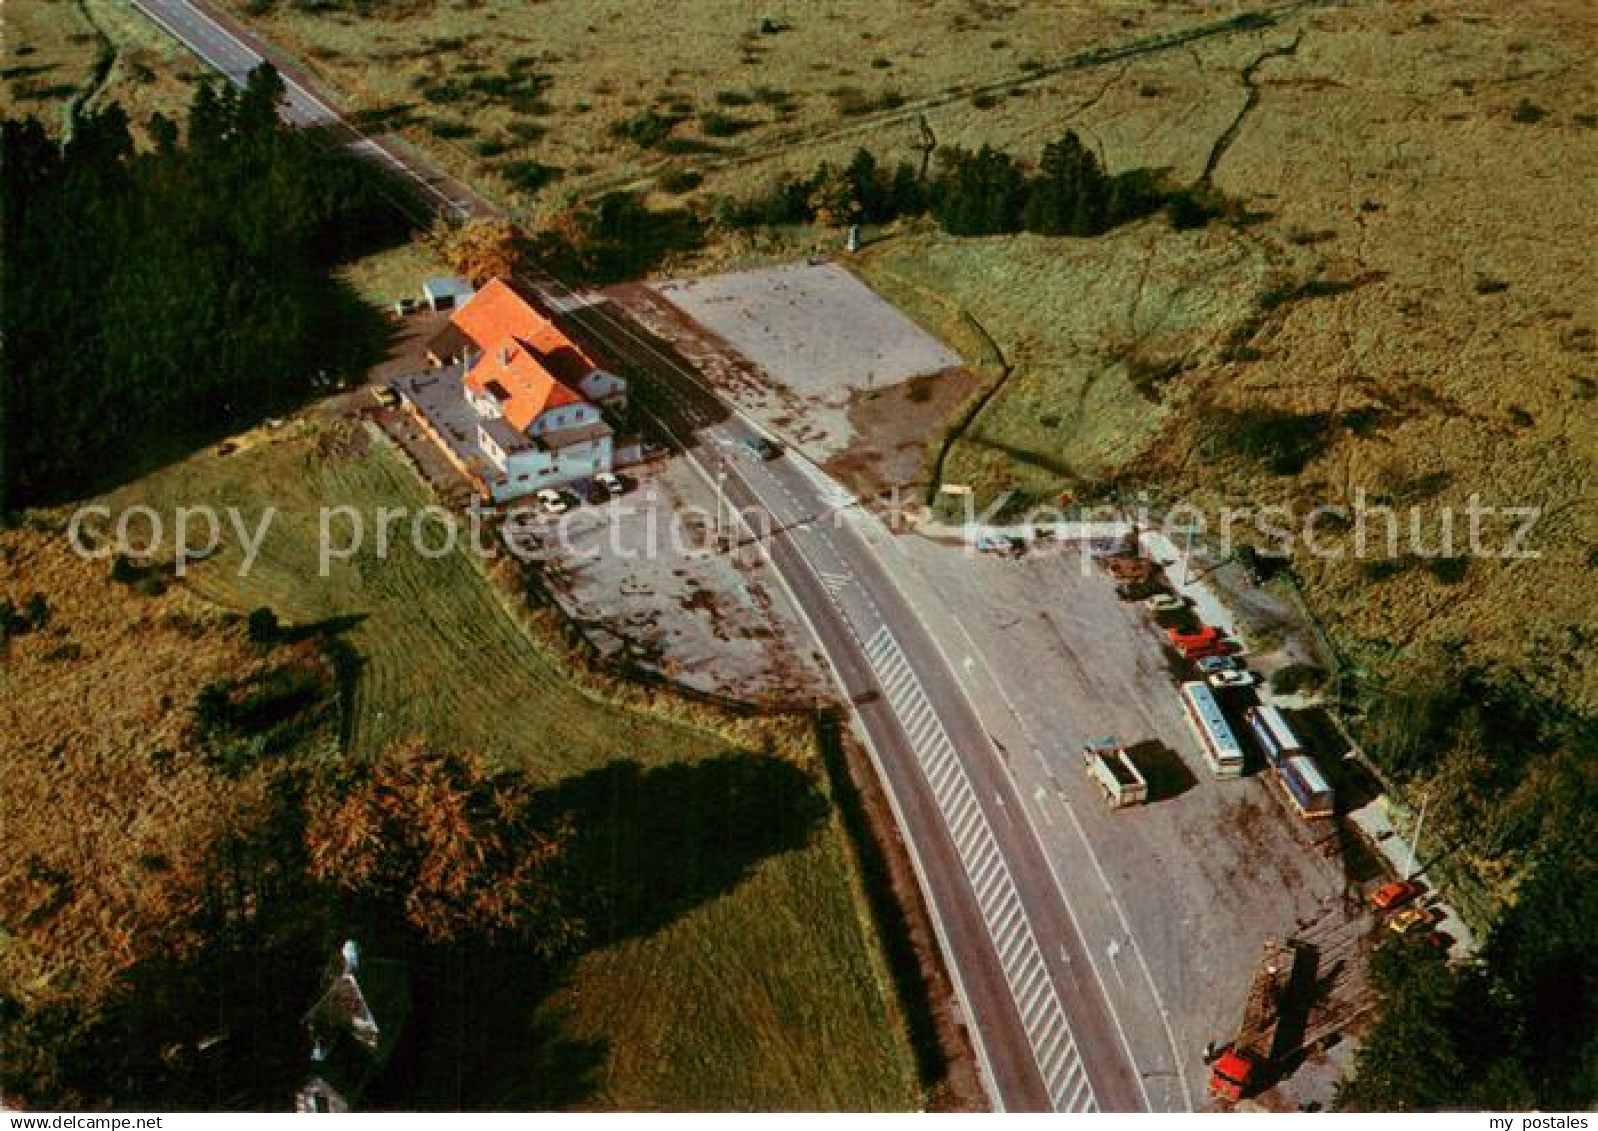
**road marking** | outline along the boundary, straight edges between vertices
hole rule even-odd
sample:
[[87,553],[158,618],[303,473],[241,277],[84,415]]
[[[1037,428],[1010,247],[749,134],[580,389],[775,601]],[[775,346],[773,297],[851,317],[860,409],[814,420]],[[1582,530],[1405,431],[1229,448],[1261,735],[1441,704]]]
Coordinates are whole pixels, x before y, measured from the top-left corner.
[[853,575],[846,572],[836,572],[818,569],[817,574],[824,588],[832,597],[836,598],[855,581]]
[[[1072,1110],[1097,1110],[1057,988],[1044,963],[1024,905],[947,732],[893,634],[884,623],[866,641],[863,650],[890,707],[895,714],[939,806],[989,933],[1050,1102],[1058,1110],[1065,1110],[1066,1088],[1074,1078],[1079,1084],[1069,1097]],[[1007,807],[1002,795],[994,796],[1000,808]]]

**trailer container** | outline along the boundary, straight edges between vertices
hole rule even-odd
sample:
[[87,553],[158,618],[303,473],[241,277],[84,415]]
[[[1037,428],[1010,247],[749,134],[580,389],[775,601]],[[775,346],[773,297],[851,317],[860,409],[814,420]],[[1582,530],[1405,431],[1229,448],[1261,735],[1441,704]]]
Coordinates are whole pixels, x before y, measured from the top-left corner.
[[1244,714],[1245,721],[1268,763],[1273,767],[1279,766],[1282,760],[1304,752],[1304,748],[1277,708],[1266,704],[1248,708]]
[[1298,754],[1283,759],[1276,768],[1276,776],[1290,802],[1301,815],[1307,818],[1332,817],[1334,810],[1334,791],[1313,758],[1306,754]]
[[1125,749],[1113,738],[1107,738],[1083,748],[1083,757],[1088,773],[1099,786],[1113,809],[1146,802],[1148,793],[1147,782]]

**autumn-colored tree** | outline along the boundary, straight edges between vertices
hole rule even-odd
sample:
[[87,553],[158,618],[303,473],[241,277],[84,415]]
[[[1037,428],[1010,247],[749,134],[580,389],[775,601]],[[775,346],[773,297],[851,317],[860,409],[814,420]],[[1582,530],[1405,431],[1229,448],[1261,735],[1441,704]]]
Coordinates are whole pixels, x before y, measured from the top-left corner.
[[579,925],[563,912],[553,872],[571,835],[568,823],[541,824],[535,812],[533,789],[521,775],[491,772],[478,758],[413,746],[394,749],[364,770],[342,797],[313,811],[306,832],[310,874],[364,901],[396,910],[428,941],[444,943],[475,937],[512,935],[549,954],[566,950],[581,934]]
[[453,270],[476,286],[496,277],[510,277],[519,270],[523,258],[523,243],[521,233],[510,220],[499,218],[476,218],[456,222],[441,217],[430,231],[427,243]]
[[844,227],[853,223],[859,218],[861,211],[856,185],[846,170],[824,165],[818,172],[807,202],[817,223],[827,227]]

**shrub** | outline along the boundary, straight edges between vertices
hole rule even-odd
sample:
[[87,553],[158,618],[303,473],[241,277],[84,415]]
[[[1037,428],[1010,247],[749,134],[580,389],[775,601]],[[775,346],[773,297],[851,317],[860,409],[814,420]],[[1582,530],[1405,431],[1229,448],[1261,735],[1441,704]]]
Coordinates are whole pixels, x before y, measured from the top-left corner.
[[1469,558],[1462,556],[1457,557],[1441,557],[1428,559],[1427,568],[1434,578],[1446,585],[1455,585],[1463,580],[1468,570]]
[[660,146],[671,134],[680,119],[649,109],[614,124],[611,128],[612,135],[644,148],[655,148]]
[[705,135],[713,137],[732,137],[753,127],[755,123],[747,119],[742,119],[716,111],[706,111],[700,115],[700,128]]
[[557,167],[546,165],[532,159],[522,159],[508,162],[499,168],[501,175],[518,191],[530,194],[537,192],[559,177],[561,170]]
[[904,95],[891,87],[872,95],[853,86],[843,86],[830,91],[836,111],[844,117],[860,116],[874,112],[899,108],[905,101]]
[[247,627],[249,639],[256,644],[267,644],[275,642],[279,637],[281,626],[275,613],[271,608],[263,606],[252,610],[248,616]]
[[703,177],[697,170],[689,169],[670,169],[661,175],[659,182],[660,187],[665,191],[678,194],[690,191],[700,185],[703,181]]
[[1269,681],[1271,689],[1275,694],[1288,695],[1317,689],[1325,683],[1327,673],[1317,665],[1306,663],[1293,663],[1285,666],[1272,674]]
[[1330,441],[1333,419],[1324,413],[1299,414],[1269,408],[1249,408],[1236,411],[1218,410],[1211,413],[1210,424],[1221,446],[1234,455],[1263,466],[1274,474],[1282,476],[1296,475],[1313,459],[1322,453]]
[[1167,215],[1172,228],[1178,230],[1189,230],[1204,227],[1215,214],[1202,196],[1191,190],[1183,190],[1170,195],[1166,202]]
[[1547,112],[1528,99],[1522,99],[1511,113],[1511,118],[1514,122],[1524,124],[1535,124],[1547,116]]

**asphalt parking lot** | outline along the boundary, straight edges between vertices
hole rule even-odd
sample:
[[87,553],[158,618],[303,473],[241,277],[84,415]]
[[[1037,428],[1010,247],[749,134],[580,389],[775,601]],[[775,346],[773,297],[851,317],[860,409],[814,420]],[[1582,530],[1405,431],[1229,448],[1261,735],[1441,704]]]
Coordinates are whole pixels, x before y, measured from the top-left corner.
[[[1170,660],[1142,606],[1117,600],[1112,579],[1074,550],[999,557],[913,535],[885,541],[884,553],[899,557],[901,582],[958,672],[1010,769],[1107,986],[1115,993],[1118,1016],[1150,1087],[1168,1087],[1203,1107],[1205,1045],[1227,1040],[1235,1028],[1265,938],[1293,936],[1316,945],[1326,995],[1305,1027],[1312,1031],[1355,1013],[1366,999],[1363,955],[1372,923],[1361,898],[1362,862],[1336,821],[1307,822],[1290,812],[1264,775],[1220,782],[1210,776],[1181,713]],[[1080,747],[1108,734],[1131,746],[1150,780],[1150,803],[1113,812],[1084,772]],[[1295,1104],[1327,1101],[1307,1078],[1294,1086]]]
[[714,544],[715,496],[681,456],[671,456],[624,470],[627,493],[607,505],[579,504],[559,519],[541,518],[533,526],[547,581],[566,613],[605,654],[625,653],[635,662],[692,689],[755,703],[780,704],[810,703],[831,693],[808,636],[758,550],[744,543],[725,553]]

